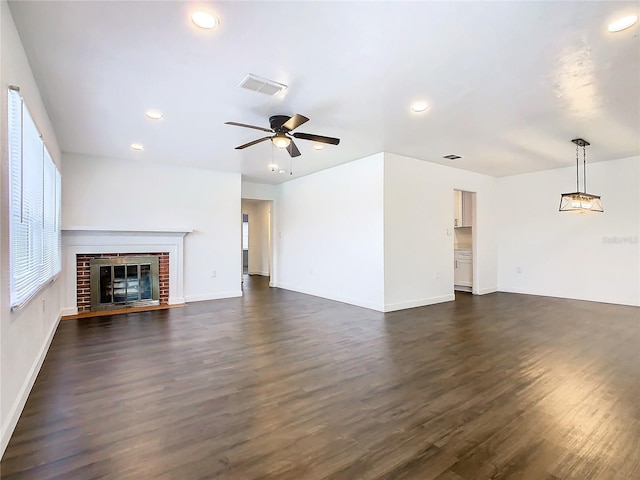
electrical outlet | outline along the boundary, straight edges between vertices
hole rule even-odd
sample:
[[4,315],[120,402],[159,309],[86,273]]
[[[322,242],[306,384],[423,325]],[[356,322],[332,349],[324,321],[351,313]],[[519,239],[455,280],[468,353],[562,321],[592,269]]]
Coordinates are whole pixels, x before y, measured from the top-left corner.
[[435,272],[434,277],[434,279],[439,279],[439,272]]
[[517,266],[516,269],[516,273],[521,274],[522,272],[522,268],[519,266]]
[[216,278],[217,275],[217,271],[216,270],[212,270],[211,273],[211,278]]
[[46,301],[43,297],[42,302],[42,311],[45,311],[46,307]]

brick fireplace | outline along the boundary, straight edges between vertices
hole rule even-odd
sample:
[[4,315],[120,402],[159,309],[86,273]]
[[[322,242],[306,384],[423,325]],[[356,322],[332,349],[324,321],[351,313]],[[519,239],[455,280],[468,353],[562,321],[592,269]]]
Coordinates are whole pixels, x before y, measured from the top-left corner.
[[[119,263],[117,259],[127,256],[154,256],[158,257],[159,293],[158,303],[172,305],[185,303],[183,290],[184,238],[192,230],[186,229],[176,229],[154,230],[105,228],[101,227],[67,227],[63,229],[63,271],[64,293],[62,311],[63,316],[90,311],[91,300],[90,279],[91,260],[106,258],[114,258],[114,263]],[[124,284],[129,285],[129,276]],[[142,272],[142,265],[138,271]]]

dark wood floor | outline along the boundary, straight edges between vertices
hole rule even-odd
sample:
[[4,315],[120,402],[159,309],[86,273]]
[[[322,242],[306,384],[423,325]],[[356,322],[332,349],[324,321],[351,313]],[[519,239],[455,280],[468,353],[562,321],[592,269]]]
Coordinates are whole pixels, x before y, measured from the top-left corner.
[[250,278],[244,298],[195,303],[184,308],[62,322],[1,465],[2,479],[284,479],[437,479],[441,480],[502,479],[640,479],[640,308],[510,294],[495,294],[479,297],[458,293],[456,302],[386,314],[269,287],[262,277]]

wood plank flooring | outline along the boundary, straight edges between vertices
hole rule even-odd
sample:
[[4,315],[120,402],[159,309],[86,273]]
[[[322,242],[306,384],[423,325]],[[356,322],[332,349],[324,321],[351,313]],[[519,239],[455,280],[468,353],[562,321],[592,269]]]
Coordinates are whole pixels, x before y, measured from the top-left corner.
[[2,479],[331,479],[414,479],[425,480],[522,479],[549,480],[640,479],[640,308],[501,293],[478,297],[459,293],[455,302],[385,314],[293,292],[268,288],[265,278],[250,277],[244,298],[195,303],[182,308],[62,322],[0,467]]

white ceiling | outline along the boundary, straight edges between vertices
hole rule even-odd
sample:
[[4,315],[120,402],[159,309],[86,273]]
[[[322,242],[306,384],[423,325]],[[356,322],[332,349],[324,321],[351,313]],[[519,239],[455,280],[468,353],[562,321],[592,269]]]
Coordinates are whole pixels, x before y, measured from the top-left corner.
[[[289,169],[289,155],[265,142],[238,152],[233,147],[264,136],[263,132],[224,125],[227,120],[267,127],[269,115],[300,113],[312,119],[298,131],[341,138],[341,144],[317,152],[307,140],[296,141],[303,155],[293,161],[293,178],[382,151],[386,151],[496,176],[501,176],[574,165],[576,150],[570,139],[581,136],[593,144],[587,151],[588,161],[610,160],[640,154],[640,26],[615,34],[607,33],[607,24],[626,14],[638,14],[639,2],[594,1],[590,2],[285,2],[85,1],[61,2],[11,1],[11,9],[63,152],[88,154],[156,164],[174,164],[242,173],[245,179],[276,184],[292,177],[268,171],[272,156],[282,168]],[[271,97],[236,87],[248,72],[288,84],[284,97]],[[199,29],[190,22],[190,13],[196,9],[214,11],[221,23],[213,32]],[[432,106],[425,114],[410,113],[409,104],[424,99]],[[162,110],[166,118],[157,122],[146,119],[143,112],[151,108]],[[145,144],[143,153],[128,149],[133,141]],[[454,162],[441,157],[452,153],[465,157]]]

